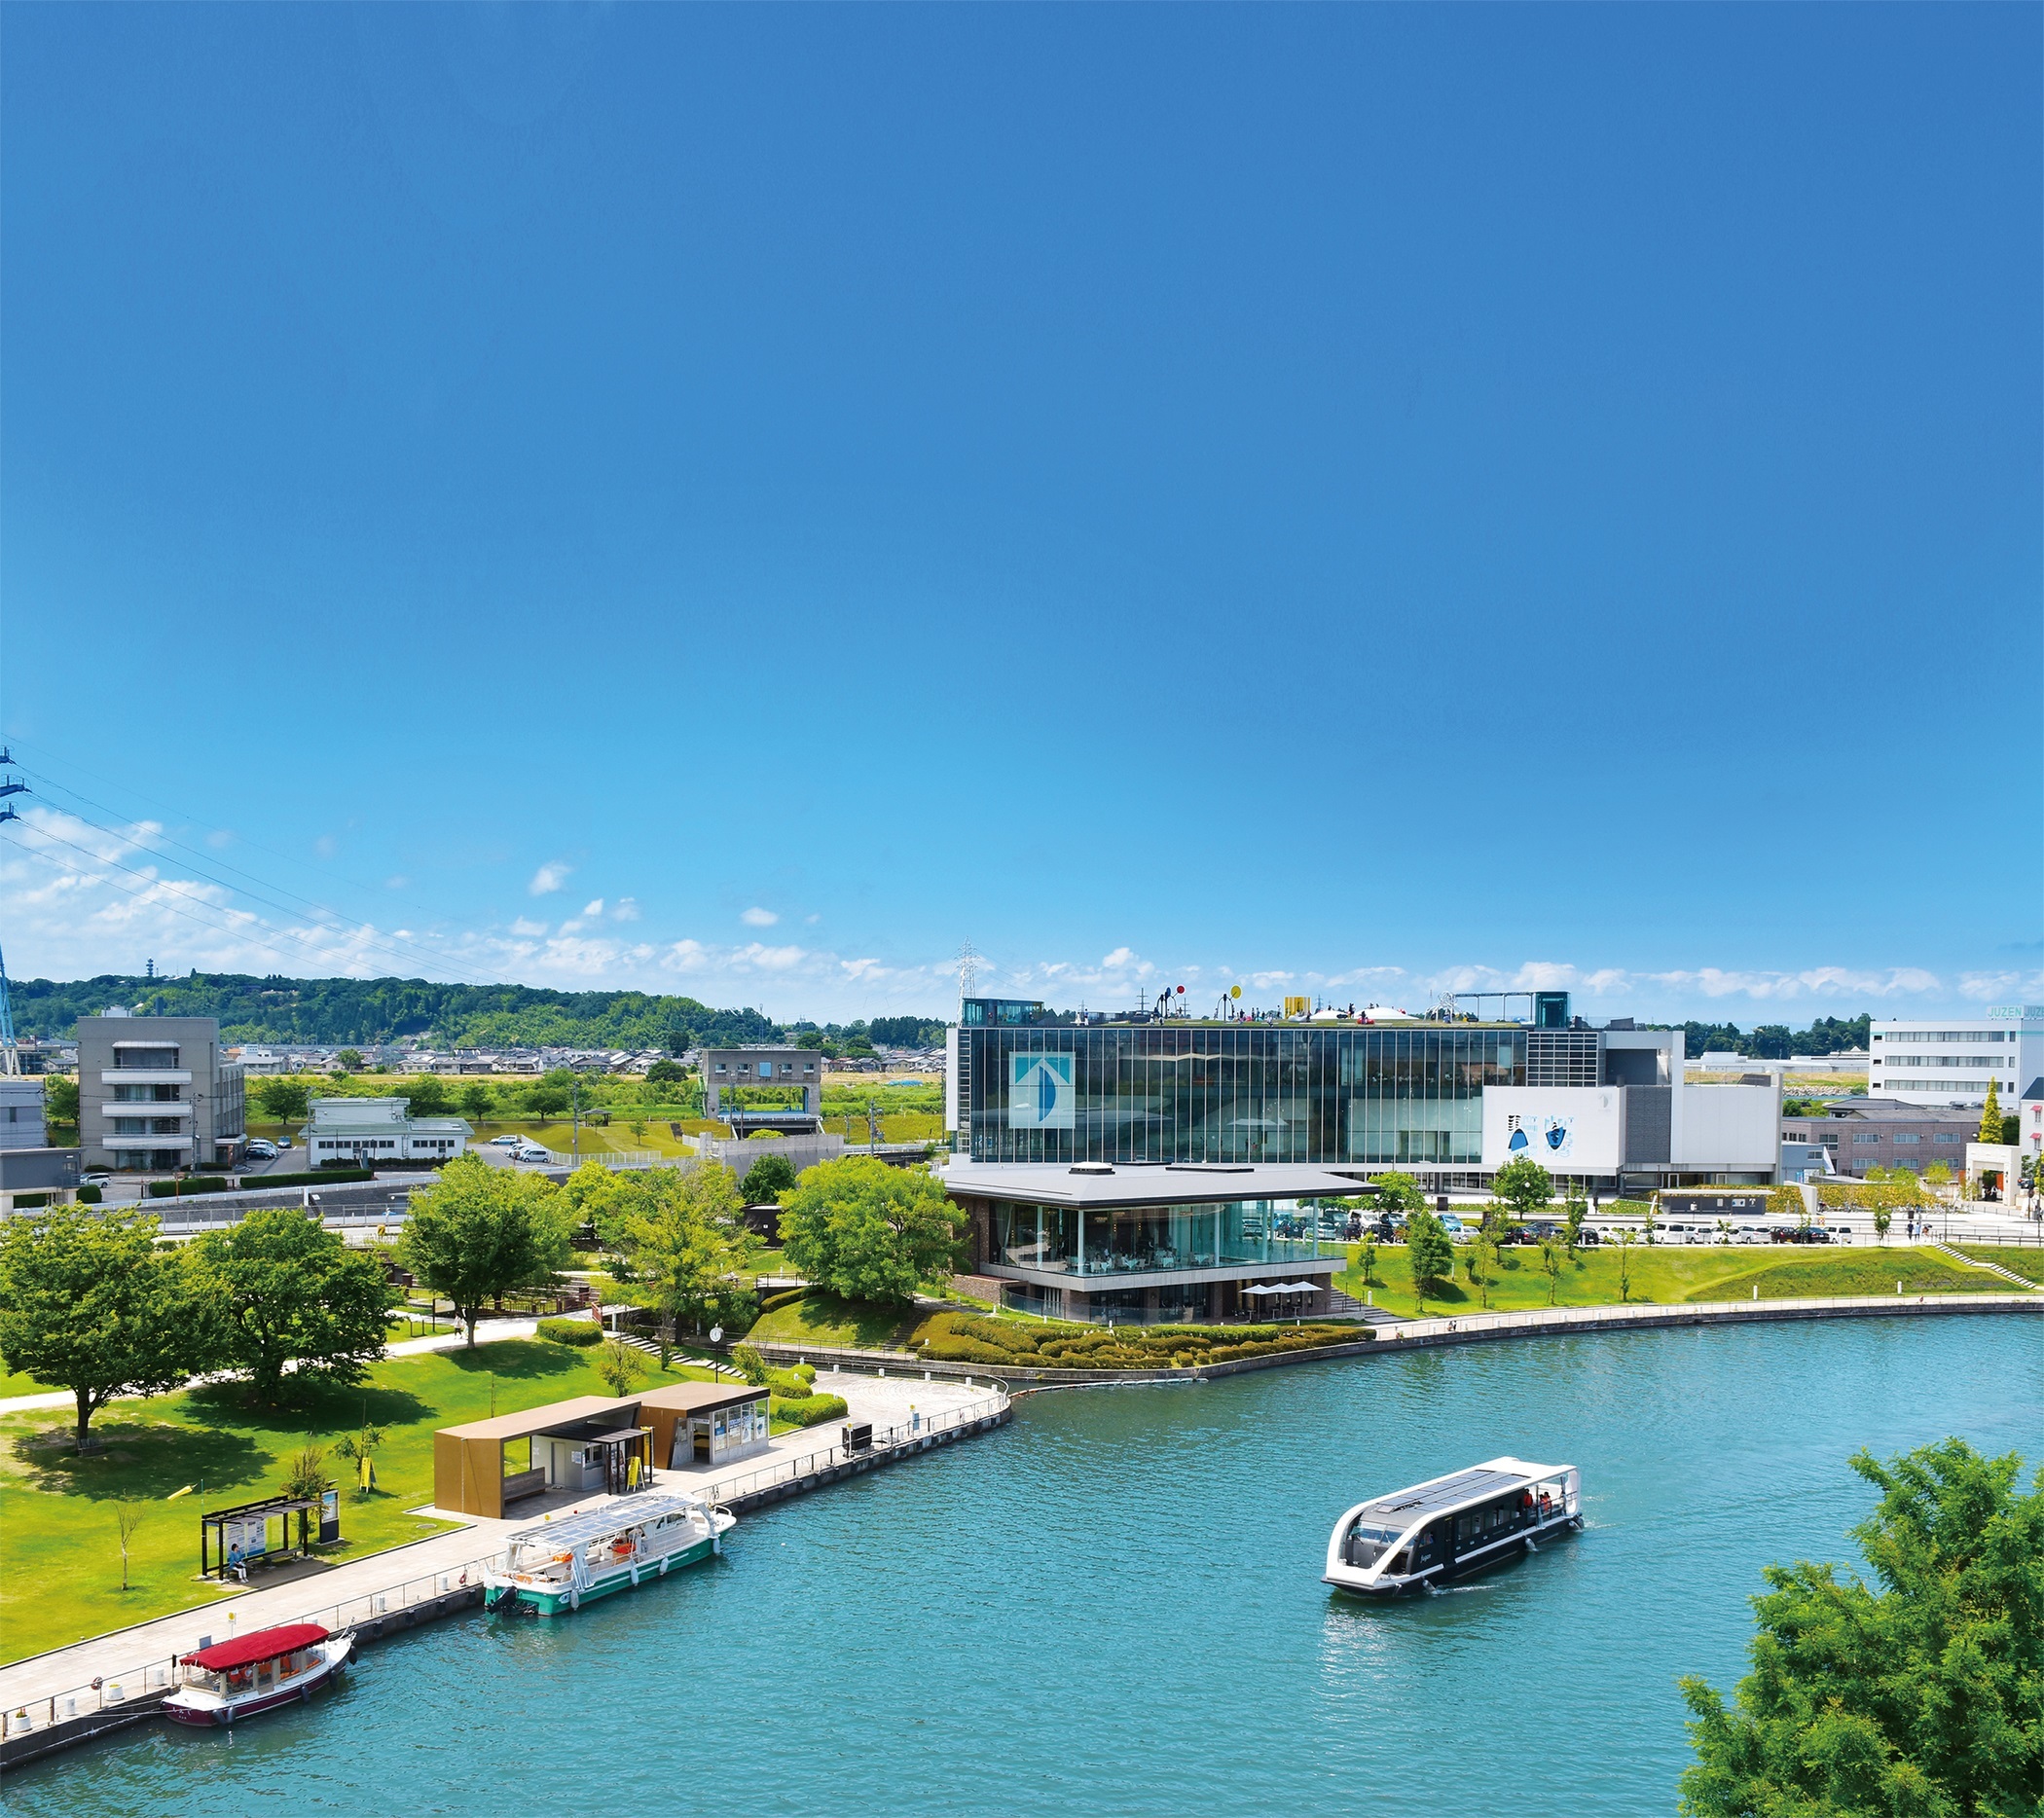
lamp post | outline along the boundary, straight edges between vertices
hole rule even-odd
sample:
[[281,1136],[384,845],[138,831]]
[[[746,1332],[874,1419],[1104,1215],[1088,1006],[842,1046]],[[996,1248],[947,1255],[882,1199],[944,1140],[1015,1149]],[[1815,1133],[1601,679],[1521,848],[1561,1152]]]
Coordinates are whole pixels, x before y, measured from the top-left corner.
[[[720,1325],[712,1327],[709,1335],[712,1346],[720,1344],[724,1335]],[[713,1351],[712,1361],[713,1381],[720,1381],[720,1371],[719,1363]]]

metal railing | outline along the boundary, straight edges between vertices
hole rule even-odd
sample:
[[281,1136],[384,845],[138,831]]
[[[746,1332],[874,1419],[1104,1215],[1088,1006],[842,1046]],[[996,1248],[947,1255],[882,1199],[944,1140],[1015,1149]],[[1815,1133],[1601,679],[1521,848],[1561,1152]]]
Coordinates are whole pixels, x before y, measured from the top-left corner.
[[[859,1458],[883,1454],[999,1414],[1009,1406],[1009,1396],[998,1390],[972,1402],[877,1432],[870,1447],[854,1452],[839,1443],[797,1458],[779,1461],[729,1480],[674,1486],[709,1505],[723,1503]],[[0,1714],[0,1735],[13,1736],[123,1707],[172,1690],[177,1682],[175,1655],[147,1661],[81,1687],[36,1698],[32,1707],[18,1703]],[[345,1599],[293,1618],[317,1623],[338,1633],[480,1584],[484,1573],[507,1561],[508,1553],[501,1550],[406,1581],[392,1587]],[[191,1613],[195,1623],[205,1619],[203,1606]]]
[[[11,1737],[128,1706],[176,1689],[177,1655],[144,1661],[130,1668],[56,1693],[40,1696],[30,1704],[17,1703],[0,1713],[0,1735]],[[507,1559],[501,1551],[403,1582],[395,1586],[343,1600],[291,1619],[318,1623],[336,1634],[479,1584],[483,1574]],[[195,1623],[207,1619],[204,1605],[189,1613]],[[261,1627],[279,1626],[266,1620]]]
[[681,1485],[682,1491],[711,1504],[723,1503],[861,1458],[868,1458],[921,1441],[941,1433],[972,1425],[1008,1409],[1010,1399],[1004,1391],[996,1390],[990,1395],[956,1408],[940,1411],[874,1433],[870,1445],[852,1451],[839,1442],[801,1457],[778,1461],[734,1479],[697,1486]]

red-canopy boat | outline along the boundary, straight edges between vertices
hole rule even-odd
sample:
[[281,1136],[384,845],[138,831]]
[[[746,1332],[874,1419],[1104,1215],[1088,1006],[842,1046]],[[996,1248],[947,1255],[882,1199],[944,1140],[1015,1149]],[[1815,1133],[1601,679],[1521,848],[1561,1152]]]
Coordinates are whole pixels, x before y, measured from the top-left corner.
[[201,1726],[223,1726],[290,1701],[309,1700],[316,1688],[339,1675],[353,1655],[352,1631],[336,1636],[319,1624],[305,1622],[255,1631],[181,1656],[182,1684],[164,1702],[164,1713],[174,1721]]

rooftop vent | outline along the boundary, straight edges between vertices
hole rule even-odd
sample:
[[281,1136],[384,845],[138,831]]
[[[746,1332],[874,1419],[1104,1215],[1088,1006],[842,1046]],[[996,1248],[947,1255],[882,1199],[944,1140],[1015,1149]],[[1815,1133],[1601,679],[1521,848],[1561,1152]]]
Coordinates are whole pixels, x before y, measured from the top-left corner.
[[1089,1161],[1073,1164],[1068,1172],[1075,1175],[1095,1176],[1110,1176],[1115,1172],[1112,1164],[1096,1161]]

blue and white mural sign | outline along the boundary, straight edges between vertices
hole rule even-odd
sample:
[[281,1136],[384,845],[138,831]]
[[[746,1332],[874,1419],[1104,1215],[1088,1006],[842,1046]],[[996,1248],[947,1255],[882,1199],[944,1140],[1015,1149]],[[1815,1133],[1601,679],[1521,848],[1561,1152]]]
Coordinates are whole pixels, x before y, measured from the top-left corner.
[[1015,1053],[1008,1056],[1008,1127],[1012,1130],[1072,1130],[1076,1121],[1074,1056],[1070,1053]]
[[1621,1164],[1623,1149],[1622,1095],[1614,1088],[1546,1088],[1486,1086],[1482,1096],[1482,1166],[1489,1171],[1524,1156],[1552,1171],[1573,1174],[1614,1172]]

